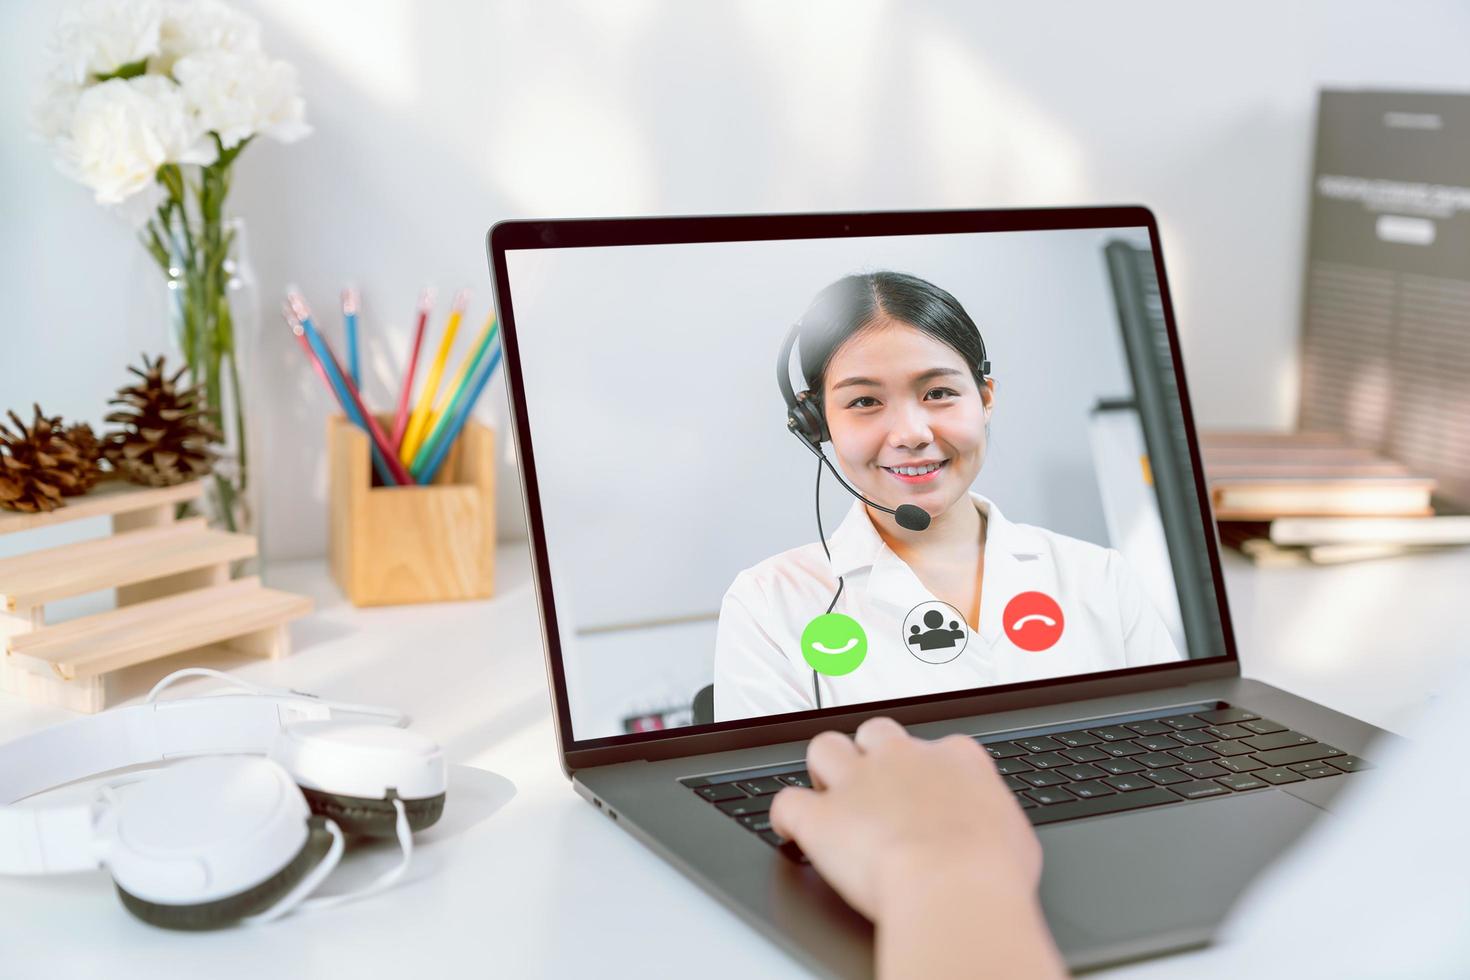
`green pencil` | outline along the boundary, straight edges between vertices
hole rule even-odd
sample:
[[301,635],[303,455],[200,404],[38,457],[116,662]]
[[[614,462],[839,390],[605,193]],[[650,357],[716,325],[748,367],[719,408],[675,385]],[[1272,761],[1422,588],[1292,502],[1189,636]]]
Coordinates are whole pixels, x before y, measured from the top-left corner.
[[414,457],[409,470],[417,477],[423,471],[425,466],[435,455],[441,442],[452,428],[451,422],[455,418],[481,362],[498,332],[498,321],[492,320],[487,326],[469,360],[458,379],[447,405],[439,414],[438,420]]

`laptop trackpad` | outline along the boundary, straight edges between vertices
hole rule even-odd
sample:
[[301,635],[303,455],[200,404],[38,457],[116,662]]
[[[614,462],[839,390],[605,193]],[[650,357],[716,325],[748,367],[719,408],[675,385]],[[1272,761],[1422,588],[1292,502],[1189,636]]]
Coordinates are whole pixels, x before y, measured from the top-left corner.
[[1234,901],[1257,874],[1324,812],[1282,791],[1264,790],[1234,796],[1043,827],[1038,830],[1045,857],[1040,894],[1046,914],[1060,948],[1073,969],[1201,942],[1211,935]]

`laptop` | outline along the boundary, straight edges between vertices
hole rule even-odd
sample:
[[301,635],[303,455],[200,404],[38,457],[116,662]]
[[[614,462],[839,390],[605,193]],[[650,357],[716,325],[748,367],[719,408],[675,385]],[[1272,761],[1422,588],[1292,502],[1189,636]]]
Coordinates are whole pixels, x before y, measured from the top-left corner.
[[[770,800],[786,785],[809,785],[804,746],[814,734],[889,715],[924,739],[963,732],[983,744],[1038,834],[1046,856],[1040,898],[1059,947],[1074,971],[1206,944],[1243,888],[1369,768],[1377,728],[1241,674],[1156,220],[1146,207],[505,221],[487,235],[562,764],[576,792],[817,974],[855,978],[872,973],[872,929],[769,824]],[[975,574],[939,575],[929,557],[938,541],[974,546]]]

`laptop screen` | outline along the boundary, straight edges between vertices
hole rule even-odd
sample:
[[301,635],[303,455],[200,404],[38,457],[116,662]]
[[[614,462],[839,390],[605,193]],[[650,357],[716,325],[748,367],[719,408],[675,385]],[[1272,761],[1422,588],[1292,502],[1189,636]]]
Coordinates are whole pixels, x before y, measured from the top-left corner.
[[576,742],[1006,687],[1227,655],[1208,558],[1208,543],[1147,226],[505,249],[500,298],[513,308],[508,338],[513,390],[534,458],[535,534],[542,535],[571,731]]

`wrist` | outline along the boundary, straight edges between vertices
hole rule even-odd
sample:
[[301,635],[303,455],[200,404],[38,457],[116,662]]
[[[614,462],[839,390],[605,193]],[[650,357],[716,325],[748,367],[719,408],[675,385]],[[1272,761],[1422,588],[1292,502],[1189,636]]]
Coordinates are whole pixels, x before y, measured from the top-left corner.
[[1067,970],[1052,940],[1038,899],[1036,874],[1028,872],[1026,863],[995,854],[966,853],[955,849],[930,848],[892,855],[883,865],[875,913],[877,975],[883,977],[961,978],[974,976],[982,964],[989,975],[1064,978]]
[[874,920],[880,925],[900,912],[910,914],[916,909],[959,902],[971,909],[979,910],[997,904],[1030,906],[1035,901],[1037,881],[1023,870],[1017,862],[998,860],[993,848],[983,850],[952,846],[921,845],[900,847],[890,851],[878,865],[875,883]]

